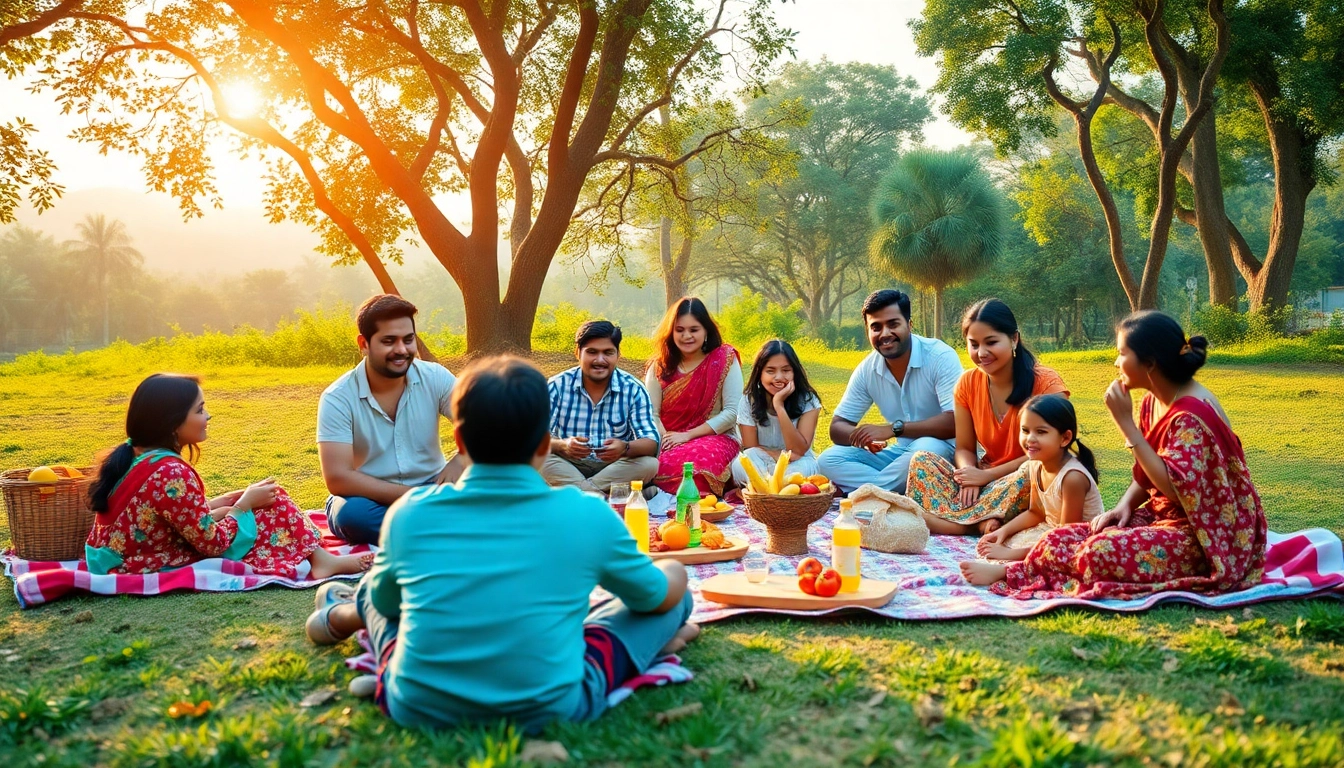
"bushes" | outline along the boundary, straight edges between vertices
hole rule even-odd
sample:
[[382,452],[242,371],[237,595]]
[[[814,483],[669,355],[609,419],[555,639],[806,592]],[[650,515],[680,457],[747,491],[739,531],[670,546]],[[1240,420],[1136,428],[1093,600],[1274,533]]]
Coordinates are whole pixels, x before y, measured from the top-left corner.
[[798,311],[803,307],[800,299],[787,307],[768,301],[762,296],[745,288],[724,306],[716,319],[726,341],[747,355],[749,350],[753,350],[769,339],[778,338],[792,342],[799,338],[804,322]]

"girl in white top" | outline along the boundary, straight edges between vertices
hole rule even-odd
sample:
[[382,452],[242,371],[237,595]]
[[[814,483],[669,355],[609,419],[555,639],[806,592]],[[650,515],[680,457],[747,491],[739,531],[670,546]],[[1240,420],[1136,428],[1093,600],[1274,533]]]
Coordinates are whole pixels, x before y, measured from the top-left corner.
[[[775,339],[766,343],[757,355],[737,410],[737,424],[741,435],[742,455],[750,459],[765,477],[773,472],[780,453],[788,450],[790,454],[789,472],[809,476],[818,473],[818,465],[812,447],[821,407],[820,399],[808,381],[804,370],[793,348],[783,340]],[[738,485],[744,488],[748,483],[746,471],[738,460],[732,463],[732,474]]]
[[1021,408],[1019,441],[1028,458],[1024,466],[1031,493],[1029,509],[979,540],[976,551],[982,558],[994,560],[1023,560],[1039,539],[1053,528],[1063,525],[1089,522],[1105,510],[1096,482],[1098,473],[1092,452],[1077,439],[1077,419],[1073,406],[1066,397],[1059,395],[1042,395],[1030,399]]

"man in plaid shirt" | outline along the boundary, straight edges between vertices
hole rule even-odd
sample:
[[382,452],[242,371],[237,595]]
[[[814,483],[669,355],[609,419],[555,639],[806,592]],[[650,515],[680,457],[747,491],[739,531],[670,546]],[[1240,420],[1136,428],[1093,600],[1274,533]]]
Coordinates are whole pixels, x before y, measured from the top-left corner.
[[616,367],[620,357],[621,329],[608,321],[595,319],[580,326],[576,335],[578,365],[549,379],[551,454],[541,472],[551,486],[574,485],[584,490],[606,494],[613,484],[641,480],[648,488],[658,469],[659,434],[653,419],[650,399],[641,381]]

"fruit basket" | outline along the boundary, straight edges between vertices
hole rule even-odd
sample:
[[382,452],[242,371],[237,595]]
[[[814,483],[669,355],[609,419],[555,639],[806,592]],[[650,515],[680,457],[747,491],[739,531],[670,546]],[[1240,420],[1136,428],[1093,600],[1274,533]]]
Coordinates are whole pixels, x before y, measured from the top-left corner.
[[84,545],[94,521],[94,514],[88,507],[87,493],[94,469],[75,470],[62,466],[47,480],[29,480],[32,469],[16,469],[0,473],[0,488],[15,553],[20,558],[37,561],[75,560],[84,558]]
[[834,498],[834,492],[800,495],[759,494],[745,489],[743,493],[744,507],[749,516],[765,525],[767,530],[766,552],[789,556],[808,554],[807,531],[809,526],[824,517],[831,506]]

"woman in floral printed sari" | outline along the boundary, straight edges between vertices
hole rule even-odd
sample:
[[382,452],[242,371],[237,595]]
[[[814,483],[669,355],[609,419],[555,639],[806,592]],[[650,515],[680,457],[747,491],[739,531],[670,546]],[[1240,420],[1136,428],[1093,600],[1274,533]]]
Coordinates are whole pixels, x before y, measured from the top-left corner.
[[[963,563],[962,571],[970,583],[990,586],[995,593],[1021,598],[1065,596],[1088,598],[1128,598],[1168,590],[1222,592],[1252,587],[1262,579],[1266,541],[1266,521],[1239,441],[1215,396],[1192,378],[1207,358],[1207,341],[1199,335],[1187,340],[1175,320],[1157,311],[1132,314],[1119,326],[1117,340],[1119,377],[1106,391],[1105,403],[1134,457],[1133,482],[1117,506],[1090,522],[1059,527],[1042,538],[1021,564]],[[1147,389],[1136,424],[1129,390]]]
[[694,463],[696,485],[701,491],[723,496],[724,485],[731,479],[731,464],[741,449],[737,434],[737,410],[743,391],[743,379],[738,352],[723,341],[718,328],[701,299],[688,296],[670,307],[654,336],[656,355],[644,378],[661,438],[659,468],[653,484],[674,495],[681,483],[683,463]]
[[214,499],[207,499],[200,476],[182,454],[197,455],[197,445],[207,437],[208,415],[197,379],[156,373],[139,384],[129,404],[126,426],[129,439],[111,451],[103,461],[97,480],[90,487],[91,508],[95,511],[95,523],[86,541],[86,562],[91,573],[149,573],[183,566],[205,558],[218,557],[241,561],[257,573],[316,579],[366,570],[373,556],[334,556],[319,546],[320,535],[311,521],[270,478]]

